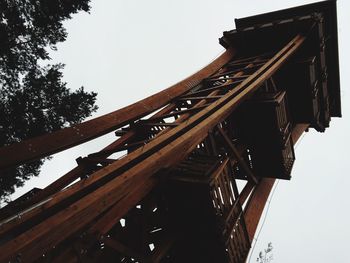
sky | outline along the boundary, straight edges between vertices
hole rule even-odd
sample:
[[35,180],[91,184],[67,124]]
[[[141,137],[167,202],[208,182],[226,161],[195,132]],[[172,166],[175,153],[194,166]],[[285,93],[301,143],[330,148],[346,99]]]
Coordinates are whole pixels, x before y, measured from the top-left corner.
[[[272,0],[244,0],[191,1],[179,0],[170,2],[158,0],[136,1],[106,0],[102,1],[92,0],[90,14],[79,13],[65,23],[69,35],[66,41],[58,45],[58,51],[52,54],[52,63],[60,62],[65,63],[64,78],[69,88],[74,89],[84,86],[86,90],[98,92],[97,103],[100,109],[91,117],[96,117],[127,105],[166,88],[198,70],[210,62],[225,49],[217,42],[223,31],[234,29],[234,18],[238,18],[315,2],[317,1],[293,0],[280,1]],[[350,160],[348,152],[350,128],[349,116],[350,110],[350,95],[347,86],[350,82],[348,69],[350,58],[349,48],[350,44],[349,19],[350,1],[338,0],[338,20],[342,107],[343,119],[333,118],[329,129],[325,133],[307,132],[296,146],[296,161],[293,168],[291,181],[279,181],[265,209],[258,231],[259,235],[254,238],[251,262],[255,262],[259,252],[272,242],[274,262],[334,262],[341,263],[350,262],[348,251],[350,232],[350,199],[347,194],[350,182],[347,166]],[[75,159],[100,149],[114,138],[112,133],[91,142],[55,155],[52,161],[46,162],[39,177],[31,180],[14,194],[15,198],[35,187],[43,187],[75,166]]]

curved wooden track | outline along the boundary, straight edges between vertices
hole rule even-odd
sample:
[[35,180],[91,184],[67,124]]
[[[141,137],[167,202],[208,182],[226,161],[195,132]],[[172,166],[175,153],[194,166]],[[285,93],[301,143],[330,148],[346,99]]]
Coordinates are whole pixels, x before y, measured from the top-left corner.
[[[278,51],[252,56],[243,56],[233,48],[228,49],[219,57],[203,69],[175,85],[150,97],[124,108],[78,125],[12,145],[0,149],[0,165],[2,169],[31,161],[69,148],[115,130],[119,138],[100,151],[79,159],[77,167],[47,187],[27,199],[11,204],[0,211],[0,262],[32,262],[39,261],[58,262],[67,261],[71,262],[107,260],[109,251],[114,250],[122,262],[165,262],[177,248],[176,241],[179,237],[174,234],[173,221],[159,230],[167,229],[165,241],[161,238],[155,239],[156,249],[150,252],[138,252],[112,238],[122,219],[130,214],[136,206],[153,196],[154,192],[165,179],[190,161],[199,162],[201,158],[210,156],[217,161],[210,176],[210,192],[222,195],[222,206],[213,199],[215,209],[228,217],[223,233],[227,239],[227,230],[231,235],[227,242],[232,263],[245,258],[268,196],[275,179],[260,179],[254,173],[252,167],[244,156],[249,156],[249,151],[230,130],[231,119],[237,108],[248,100],[257,90],[265,85],[284,64],[288,61],[302,45],[306,37],[298,34]],[[246,183],[243,189],[239,192],[236,185],[234,174],[230,174],[230,164],[234,164],[243,176]],[[294,125],[292,138],[294,142],[309,125]],[[217,181],[228,172],[232,186],[221,193],[228,181]],[[126,150],[128,154],[117,159],[109,158],[112,154]],[[233,233],[241,233],[237,242],[233,238]],[[104,249],[105,244],[110,250]]]

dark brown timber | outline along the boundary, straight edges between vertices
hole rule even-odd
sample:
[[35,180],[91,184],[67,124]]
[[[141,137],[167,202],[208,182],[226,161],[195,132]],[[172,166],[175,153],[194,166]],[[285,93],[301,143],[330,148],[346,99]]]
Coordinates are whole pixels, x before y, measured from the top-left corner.
[[6,147],[0,148],[0,169],[8,168],[17,164],[26,162],[56,153],[87,141],[103,135],[116,129],[135,119],[146,115],[160,108],[176,97],[184,93],[199,83],[202,79],[207,77],[214,73],[234,56],[235,52],[233,49],[228,49],[221,55],[211,63],[193,75],[166,89],[158,93],[131,105],[116,111],[66,129],[60,130],[52,133],[11,145]]

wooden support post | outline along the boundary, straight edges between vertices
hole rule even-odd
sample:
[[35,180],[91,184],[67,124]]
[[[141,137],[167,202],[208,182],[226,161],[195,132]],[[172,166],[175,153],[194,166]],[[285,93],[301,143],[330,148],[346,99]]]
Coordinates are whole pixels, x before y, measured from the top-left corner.
[[[133,189],[139,186],[146,185],[155,173],[162,169],[174,165],[185,158],[191,152],[207,137],[209,131],[228,117],[233,111],[259,88],[263,82],[278,70],[302,44],[305,38],[299,35],[292,40],[262,67],[235,88],[203,110],[192,116],[186,121],[175,127],[165,134],[150,142],[141,149],[136,150],[127,156],[100,170],[83,181],[58,194],[50,201],[50,205],[65,200],[78,192],[84,192],[87,186],[102,180],[104,184],[95,189],[56,214],[37,224],[28,231],[20,234],[15,238],[1,245],[0,262],[5,262],[13,259],[19,253],[29,261],[33,261],[41,257],[41,255],[72,235],[93,222],[96,218],[110,209],[112,205],[121,200]],[[124,205],[127,206],[127,201]]]
[[219,124],[217,127],[219,131],[219,132],[229,147],[235,157],[239,163],[243,168],[247,174],[248,178],[248,180],[254,183],[255,184],[259,183],[258,182],[257,178],[256,178],[251,170],[246,163],[244,159],[243,159],[238,151],[227,135],[220,126]]
[[[245,211],[245,219],[248,233],[250,240],[253,240],[257,227],[265,206],[276,179],[271,178],[263,178],[255,188],[248,201]],[[309,124],[299,124],[294,127],[292,134],[292,139],[295,144],[302,134],[309,126]]]
[[141,254],[128,247],[124,245],[118,241],[112,238],[106,238],[102,240],[107,246],[124,255],[128,256],[137,260],[140,262],[150,263],[151,261],[145,255],[141,255]]
[[108,133],[113,130],[123,126],[133,120],[147,115],[169,103],[173,99],[183,94],[201,82],[205,78],[211,75],[232,59],[236,52],[233,48],[227,50],[211,63],[191,76],[168,88],[158,93],[133,104],[116,111],[71,127],[67,128],[48,134],[8,146],[0,148],[0,169],[8,168],[18,164],[22,164],[29,161],[34,160],[56,153],[87,141]]
[[[56,193],[71,183],[82,175],[85,171],[84,165],[79,165],[43,189],[37,193],[30,199],[22,203],[17,206],[13,207],[9,203],[9,205],[0,210],[0,220],[6,219],[6,218],[18,213],[23,210],[27,209],[31,206],[44,200],[45,199],[49,198],[52,194]],[[5,229],[8,230],[6,225],[6,227],[0,227],[0,234],[4,233]]]

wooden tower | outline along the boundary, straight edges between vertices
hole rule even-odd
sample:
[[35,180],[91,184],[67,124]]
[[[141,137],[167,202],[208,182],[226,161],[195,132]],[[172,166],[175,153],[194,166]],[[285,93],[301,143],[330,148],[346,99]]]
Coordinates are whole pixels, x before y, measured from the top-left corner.
[[[209,262],[245,262],[263,209],[276,178],[289,180],[295,159],[294,144],[305,130],[312,129],[322,132],[329,126],[331,117],[341,117],[338,59],[336,1],[325,1],[313,4],[236,20],[236,30],[225,32],[219,41],[227,50],[213,62],[186,79],[152,96],[121,109],[78,125],[5,147],[0,149],[0,169],[6,169],[56,153],[114,131],[117,138],[101,151],[77,158],[77,167],[43,189],[34,189],[0,210],[0,262]],[[124,153],[117,158],[112,158],[117,152]]]

